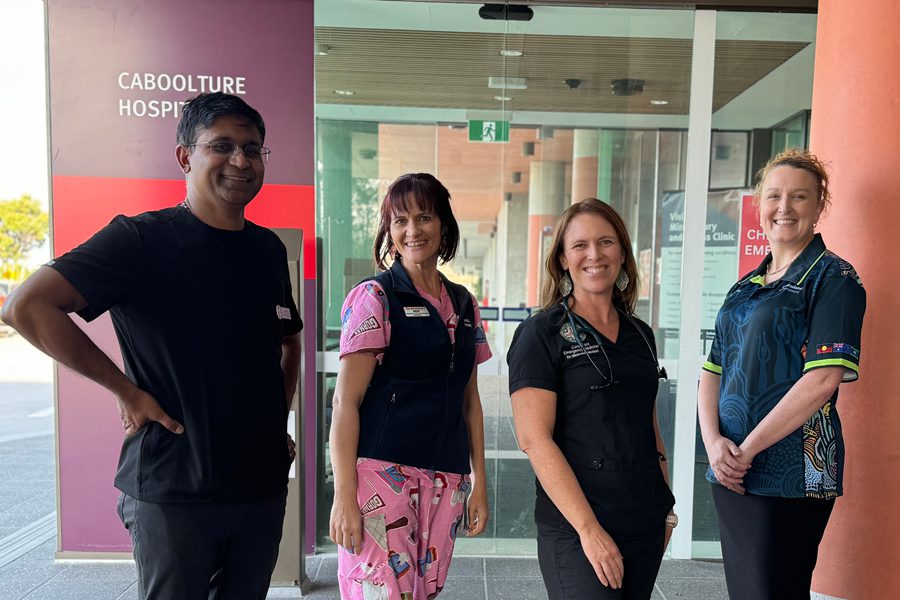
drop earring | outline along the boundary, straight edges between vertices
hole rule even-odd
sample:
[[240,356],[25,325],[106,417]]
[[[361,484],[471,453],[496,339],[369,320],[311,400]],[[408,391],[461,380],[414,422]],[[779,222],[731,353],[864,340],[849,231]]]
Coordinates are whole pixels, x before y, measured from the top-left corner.
[[620,271],[616,279],[615,284],[618,289],[623,292],[627,287],[630,281],[628,274],[626,273],[624,269],[620,269]]
[[558,284],[558,289],[560,293],[563,298],[568,297],[572,293],[573,289],[573,284],[568,271],[565,271],[560,278]]

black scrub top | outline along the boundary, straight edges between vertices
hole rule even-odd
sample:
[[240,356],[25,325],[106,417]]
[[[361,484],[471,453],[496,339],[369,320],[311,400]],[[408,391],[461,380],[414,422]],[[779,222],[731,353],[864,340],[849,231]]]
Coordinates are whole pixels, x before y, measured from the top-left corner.
[[[571,322],[561,304],[525,320],[517,329],[508,354],[510,394],[529,386],[556,392],[556,419],[552,436],[571,466],[600,523],[607,531],[633,534],[648,533],[662,526],[674,499],[662,476],[655,440],[653,412],[659,382],[655,357],[653,332],[645,323],[620,313],[619,338],[613,343],[575,315]],[[537,481],[536,519],[559,523],[562,517]],[[636,327],[643,328],[643,337]]]

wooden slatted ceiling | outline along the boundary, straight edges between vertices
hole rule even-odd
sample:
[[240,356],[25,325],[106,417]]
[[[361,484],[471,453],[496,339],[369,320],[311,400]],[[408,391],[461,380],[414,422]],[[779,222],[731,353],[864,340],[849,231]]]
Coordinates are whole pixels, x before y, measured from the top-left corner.
[[[515,4],[537,6],[590,7],[659,8],[715,8],[727,10],[745,10],[749,9],[788,10],[813,12],[817,10],[818,0],[696,0],[692,1],[680,0],[528,0],[510,0],[508,4]],[[485,0],[440,0],[446,3],[484,4]],[[435,3],[435,0],[400,0],[402,1]],[[503,0],[494,0],[494,2],[502,4]]]
[[[316,57],[317,101],[321,103],[496,110],[501,106],[493,97],[504,92],[487,88],[488,76],[527,77],[528,90],[508,90],[505,94],[514,98],[506,108],[521,111],[669,114],[687,114],[690,85],[691,41],[681,39],[482,34],[478,33],[342,28],[316,28],[316,42],[328,45],[329,55]],[[806,46],[807,42],[784,42],[721,40],[717,41],[714,92],[714,111],[719,109]],[[624,77],[646,80],[644,94],[629,97],[613,96],[610,81]],[[524,50],[524,57],[502,58],[498,51],[504,47]],[[568,90],[563,81],[568,78],[583,80],[578,89]],[[669,100],[668,106],[650,106],[649,99]],[[339,89],[355,91],[355,96],[338,96],[333,91]]]

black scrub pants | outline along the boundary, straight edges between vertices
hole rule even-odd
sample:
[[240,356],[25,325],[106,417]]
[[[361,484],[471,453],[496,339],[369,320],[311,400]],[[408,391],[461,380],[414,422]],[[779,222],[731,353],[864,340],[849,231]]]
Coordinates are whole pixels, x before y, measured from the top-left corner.
[[665,524],[652,534],[641,536],[631,536],[617,535],[613,537],[624,559],[624,569],[623,586],[618,589],[613,589],[602,584],[584,553],[577,532],[564,520],[559,525],[536,519],[539,564],[548,595],[549,600],[648,600],[651,596],[664,552]]
[[712,491],[718,517],[727,587],[731,600],[809,600],[812,574],[816,563],[818,549],[835,501],[812,498],[786,498],[737,494],[717,484],[712,484]]
[[162,504],[140,501],[124,494],[119,497],[118,514],[131,535],[137,568],[139,599],[144,600],[265,600],[277,557],[282,531],[287,491],[274,497],[259,501],[197,504]]

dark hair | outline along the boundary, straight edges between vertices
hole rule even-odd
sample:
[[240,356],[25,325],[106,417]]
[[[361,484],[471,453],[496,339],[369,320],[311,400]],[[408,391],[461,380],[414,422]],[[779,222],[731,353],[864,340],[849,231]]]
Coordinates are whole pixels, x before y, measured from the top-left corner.
[[442,263],[449,262],[455,255],[459,240],[459,227],[450,207],[450,192],[433,175],[426,173],[410,173],[402,175],[393,181],[388,189],[381,206],[379,227],[373,246],[373,252],[376,265],[383,270],[387,268],[386,258],[391,255],[396,261],[396,256],[393,252],[393,242],[390,235],[390,229],[393,215],[397,213],[408,213],[415,202],[421,209],[434,212],[440,220],[442,227],[442,237],[438,255]]
[[624,222],[617,212],[609,205],[596,198],[588,198],[572,205],[563,212],[558,221],[546,260],[546,276],[541,294],[542,310],[547,310],[562,301],[562,295],[559,289],[559,282],[564,272],[560,260],[564,253],[563,242],[568,226],[575,217],[582,214],[596,214],[611,224],[614,229],[625,258],[622,268],[628,276],[629,282],[624,290],[619,290],[617,286],[613,286],[613,303],[628,314],[633,314],[637,299],[639,286],[637,265],[632,251],[630,238]]
[[823,205],[823,209],[831,205],[831,195],[829,189],[829,179],[825,163],[807,150],[795,149],[789,149],[778,154],[757,172],[758,181],[755,189],[754,202],[757,206],[763,193],[762,187],[765,179],[772,170],[779,167],[785,166],[803,170],[809,172],[817,182],[818,188],[818,202]]
[[265,124],[259,112],[249,105],[240,97],[219,92],[201,94],[187,101],[183,108],[181,118],[177,127],[176,140],[179,145],[188,146],[194,143],[201,130],[211,127],[219,117],[233,115],[244,117],[259,131],[261,142],[265,142]]

